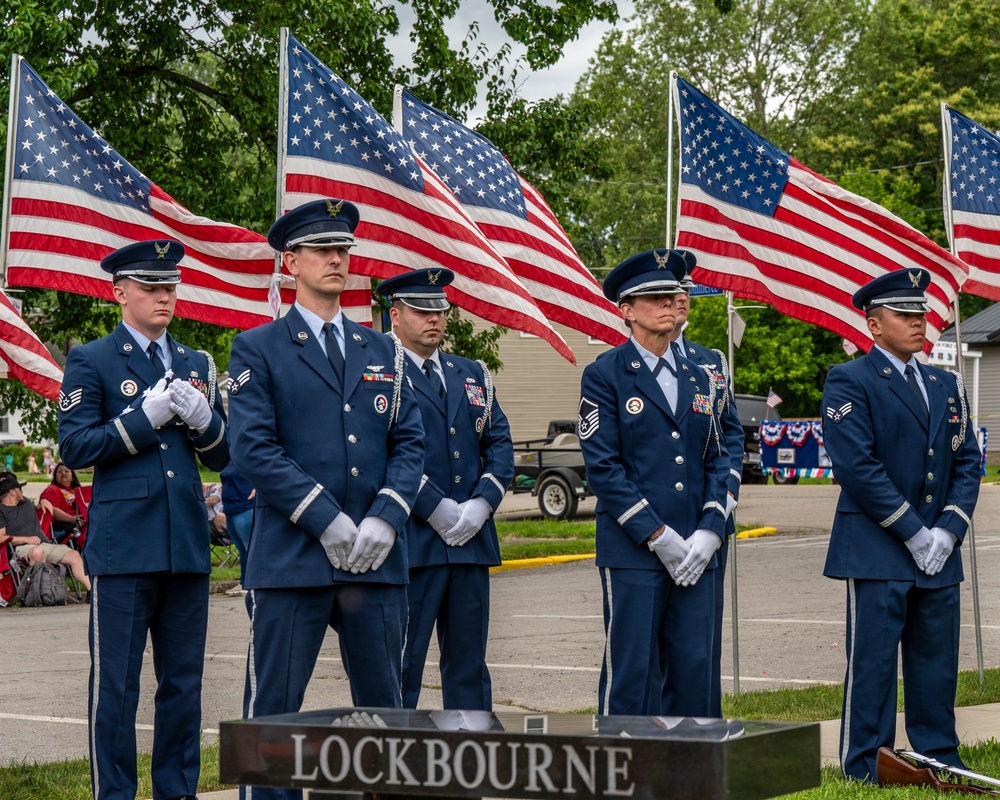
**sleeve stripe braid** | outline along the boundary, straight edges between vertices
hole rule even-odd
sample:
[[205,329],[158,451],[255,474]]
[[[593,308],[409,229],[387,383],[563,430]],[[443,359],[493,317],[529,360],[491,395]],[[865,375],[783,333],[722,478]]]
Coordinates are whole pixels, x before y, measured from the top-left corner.
[[943,513],[951,511],[958,515],[965,521],[968,526],[971,526],[972,522],[968,515],[957,505],[948,505],[943,509]]
[[222,441],[225,435],[226,429],[225,423],[223,422],[218,436],[212,443],[202,448],[195,448],[197,452],[205,452],[214,448]]
[[322,485],[317,483],[315,487],[309,492],[296,508],[290,518],[290,521],[296,525],[299,519],[309,506],[324,489]]
[[418,493],[422,491],[427,482],[428,482],[429,478],[426,474],[422,474],[420,483],[418,489]]
[[502,494],[506,492],[505,488],[499,482],[492,473],[485,473],[480,477],[485,478],[489,478]]
[[910,504],[908,502],[904,502],[894,514],[879,523],[882,528],[887,528],[898,520],[910,508]]
[[127,431],[119,418],[115,418],[114,423],[115,427],[123,441],[130,454],[137,455],[138,451],[135,447]]
[[398,503],[408,517],[411,513],[411,509],[401,496],[393,490],[387,487],[384,487],[379,490],[378,494],[385,494]]
[[725,514],[725,509],[719,502],[711,501],[704,504],[702,510],[705,511],[712,509],[717,509],[720,513]]
[[624,514],[618,518],[618,524],[624,526],[625,523],[643,509],[649,505],[649,501],[644,498],[629,509]]
[[731,469],[730,472],[732,476],[736,478],[739,483],[742,479],[742,472],[735,469]]

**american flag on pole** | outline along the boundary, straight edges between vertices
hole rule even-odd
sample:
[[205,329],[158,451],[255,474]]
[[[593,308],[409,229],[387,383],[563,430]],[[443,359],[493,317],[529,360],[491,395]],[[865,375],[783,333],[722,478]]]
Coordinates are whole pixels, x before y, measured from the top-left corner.
[[962,287],[962,291],[1000,301],[1000,137],[962,114],[942,104],[943,139],[946,176],[944,197],[945,217],[953,250],[970,268],[969,278]]
[[41,396],[54,401],[58,400],[62,381],[63,373],[47,349],[23,319],[5,294],[0,290],[0,361],[4,365],[0,373],[7,373],[1,376],[16,379]]
[[697,282],[732,290],[738,295],[769,303],[787,315],[833,330],[866,351],[872,346],[862,313],[853,308],[850,298],[857,289],[885,272],[903,268],[926,268],[931,274],[927,338],[928,351],[952,317],[952,303],[968,274],[968,266],[879,205],[851,193],[811,171],[734,118],[679,76],[674,76],[673,93],[680,117],[681,175],[677,246],[696,252],[700,264],[692,275]]
[[770,388],[769,389],[766,401],[766,405],[770,408],[774,408],[782,402],[782,398],[778,395]]
[[[5,200],[9,197],[9,215],[3,241],[7,284],[60,290],[107,299],[112,297],[111,280],[100,267],[100,260],[115,249],[136,241],[171,237],[186,246],[176,311],[182,317],[244,329],[270,321],[274,316],[267,299],[276,257],[263,235],[229,223],[222,223],[192,214],[143,175],[61,101],[24,59],[16,56],[12,78],[12,113],[7,133],[13,144],[12,174],[6,175]],[[365,293],[363,312],[370,314],[370,292]]]
[[426,104],[401,87],[396,87],[393,121],[424,163],[447,185],[475,223],[506,260],[547,318],[615,346],[626,340],[622,318],[616,306],[605,298],[600,285],[581,261],[570,240],[541,194],[518,174],[492,142],[451,117]]
[[359,206],[361,218],[356,234],[358,243],[351,255],[351,272],[385,279],[410,269],[444,267],[454,270],[456,279],[447,292],[453,303],[493,323],[539,336],[572,362],[572,350],[553,329],[506,262],[463,210],[448,187],[430,171],[400,134],[373,107],[289,34],[282,54],[285,98],[283,150],[279,170],[284,176],[283,209],[288,210],[321,197],[345,198]]

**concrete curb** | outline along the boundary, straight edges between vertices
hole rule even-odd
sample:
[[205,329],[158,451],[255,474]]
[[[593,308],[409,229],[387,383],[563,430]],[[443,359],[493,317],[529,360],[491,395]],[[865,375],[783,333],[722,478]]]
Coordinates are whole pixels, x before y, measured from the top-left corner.
[[777,528],[773,527],[763,527],[759,528],[745,530],[736,534],[736,539],[747,539],[773,535],[777,534]]
[[506,561],[499,566],[490,567],[490,573],[518,569],[522,569],[566,563],[583,560],[596,558],[596,553],[589,554],[578,554]]

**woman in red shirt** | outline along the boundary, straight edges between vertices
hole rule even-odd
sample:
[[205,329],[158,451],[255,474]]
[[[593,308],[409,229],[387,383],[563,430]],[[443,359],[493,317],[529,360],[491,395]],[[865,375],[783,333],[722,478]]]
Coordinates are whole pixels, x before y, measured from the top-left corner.
[[[40,504],[42,508],[52,512],[52,539],[60,543],[78,527],[83,528],[83,520],[77,502],[78,490],[81,486],[74,471],[60,462],[55,467],[51,484],[43,490],[40,496]],[[82,531],[77,545],[82,549],[84,542]]]

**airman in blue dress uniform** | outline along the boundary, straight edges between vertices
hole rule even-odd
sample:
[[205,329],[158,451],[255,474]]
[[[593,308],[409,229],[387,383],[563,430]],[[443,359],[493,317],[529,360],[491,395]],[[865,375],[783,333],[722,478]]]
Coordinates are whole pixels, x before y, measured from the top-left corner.
[[725,531],[727,491],[730,464],[719,419],[715,374],[670,351],[669,343],[676,324],[675,296],[682,290],[668,263],[684,257],[679,251],[653,250],[636,255],[614,268],[604,282],[604,295],[618,304],[633,333],[629,341],[602,355],[583,372],[578,429],[590,486],[597,498],[597,560],[603,588],[606,644],[599,686],[600,714],[706,716],[710,714],[715,603],[715,580],[701,578],[705,570],[714,571]]
[[[413,392],[403,376],[404,351],[389,337],[346,319],[339,302],[349,271],[349,253],[360,214],[348,201],[329,199],[306,203],[277,220],[268,232],[269,243],[282,253],[283,268],[296,279],[296,303],[284,318],[235,336],[231,352],[229,392],[234,465],[258,489],[244,585],[251,628],[244,701],[245,717],[298,711],[328,627],[336,630],[355,705],[401,708],[401,664],[406,625],[407,550],[404,531],[423,476],[423,430]],[[298,790],[242,789],[253,798],[301,796]]]
[[153,793],[157,799],[193,797],[200,772],[201,690],[207,622],[210,563],[209,535],[197,459],[214,471],[228,464],[228,434],[212,357],[177,343],[165,330],[173,316],[184,248],[179,242],[165,240],[135,243],[111,253],[100,265],[113,276],[113,295],[122,307],[123,322],[108,336],[69,351],[59,405],[59,435],[62,460],[71,468],[95,467],[85,560],[91,579],[89,716],[92,787],[96,800],[134,800],[137,785],[135,725],[141,669],[148,634],[151,641],[157,683],[152,770]]
[[436,624],[440,653],[440,666],[444,708],[492,711],[492,685],[486,659],[490,603],[489,567],[501,563],[494,515],[513,476],[513,451],[508,421],[495,397],[491,374],[484,364],[437,350],[445,330],[445,312],[450,308],[444,289],[455,277],[448,269],[419,269],[383,281],[375,291],[389,299],[393,330],[406,351],[406,375],[414,390],[426,435],[422,485],[406,528],[410,572],[409,619],[402,674],[404,707],[416,708],[430,639]]
[[729,366],[723,353],[696,343],[685,337],[684,332],[690,309],[690,291],[695,285],[690,273],[698,263],[695,254],[689,251],[680,251],[684,259],[672,259],[669,264],[683,291],[675,296],[677,323],[671,338],[671,348],[675,354],[712,370],[716,383],[716,405],[730,461],[730,468],[727,483],[726,516],[726,534],[717,553],[718,567],[711,573],[715,583],[715,630],[713,642],[711,717],[722,717],[721,662],[726,569],[730,539],[735,533],[735,517],[732,513],[737,504],[741,485],[745,435],[734,401]]
[[959,547],[971,522],[979,491],[979,449],[968,415],[965,388],[956,373],[920,364],[915,356],[925,345],[928,271],[896,270],[873,280],[855,293],[852,304],[864,312],[875,344],[866,356],[832,368],[827,379],[822,404],[825,444],[841,489],[824,574],[847,582],[847,662],[840,753],[845,776],[875,782],[878,747],[894,747],[898,651],[902,647],[906,731],[912,749],[950,765],[960,766],[954,711],[957,680],[962,566]]

